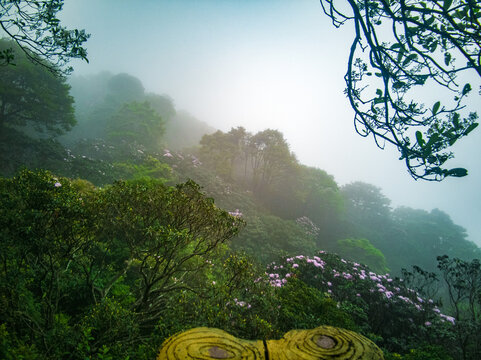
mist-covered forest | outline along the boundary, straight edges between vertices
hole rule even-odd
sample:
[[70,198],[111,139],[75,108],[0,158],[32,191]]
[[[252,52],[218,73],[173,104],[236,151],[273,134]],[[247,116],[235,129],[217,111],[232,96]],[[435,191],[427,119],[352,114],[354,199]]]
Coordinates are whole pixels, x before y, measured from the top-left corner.
[[[222,131],[176,105],[176,99],[147,90],[143,81],[130,73],[105,71],[79,75],[64,71],[48,57],[33,62],[34,53],[5,36],[0,42],[0,359],[155,359],[164,341],[174,334],[196,327],[220,328],[239,338],[257,340],[279,339],[289,330],[329,325],[361,333],[382,349],[385,359],[478,359],[481,355],[481,250],[468,236],[467,231],[440,208],[428,210],[394,205],[379,186],[356,180],[341,185],[326,170],[301,163],[283,132],[270,126],[256,131],[240,125]],[[476,115],[461,120],[451,115],[456,131],[416,133],[417,141],[404,155],[412,177],[464,177],[464,168],[445,169],[441,141],[453,143],[475,129]],[[436,105],[431,117],[449,109]],[[415,162],[419,161],[427,168],[422,174]],[[460,99],[471,90],[464,87]]]

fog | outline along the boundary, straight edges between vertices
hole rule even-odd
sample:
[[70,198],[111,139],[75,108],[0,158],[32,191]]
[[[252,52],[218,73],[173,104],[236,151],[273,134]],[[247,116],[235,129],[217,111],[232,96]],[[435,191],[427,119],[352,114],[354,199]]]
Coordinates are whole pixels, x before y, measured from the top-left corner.
[[[464,178],[447,179],[441,183],[416,181],[411,178],[395,149],[378,150],[372,138],[363,138],[356,134],[353,125],[353,113],[343,93],[348,51],[353,33],[349,25],[336,30],[323,13],[318,1],[312,0],[217,0],[180,0],[176,1],[154,0],[135,1],[119,0],[66,0],[61,17],[66,27],[85,28],[92,35],[87,44],[90,63],[72,61],[76,75],[90,74],[105,70],[115,73],[126,72],[140,79],[148,91],[168,95],[174,99],[177,109],[185,110],[214,127],[227,132],[231,127],[242,126],[252,132],[270,128],[282,131],[301,163],[321,168],[332,174],[340,185],[359,180],[379,186],[396,207],[402,205],[429,210],[438,208],[448,213],[454,221],[467,229],[470,239],[481,246],[481,165],[480,154],[481,130],[476,130],[454,147],[456,158],[449,163],[448,167],[466,167],[470,174]],[[471,103],[480,112],[480,96],[474,90]]]

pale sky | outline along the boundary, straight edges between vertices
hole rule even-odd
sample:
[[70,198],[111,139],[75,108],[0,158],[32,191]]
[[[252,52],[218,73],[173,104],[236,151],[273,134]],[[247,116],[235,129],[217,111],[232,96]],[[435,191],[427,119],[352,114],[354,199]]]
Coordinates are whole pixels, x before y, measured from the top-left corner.
[[[83,28],[92,35],[87,44],[90,64],[73,61],[76,75],[92,74],[105,70],[115,73],[126,72],[140,79],[147,91],[168,95],[173,98],[178,110],[186,110],[197,118],[225,132],[232,127],[242,126],[252,132],[270,128],[282,131],[301,163],[321,168],[332,174],[340,185],[359,180],[379,186],[396,207],[401,205],[429,210],[438,208],[448,213],[454,221],[467,229],[471,240],[481,245],[481,130],[477,130],[454,147],[456,157],[449,167],[467,167],[470,174],[467,178],[445,180],[441,183],[414,181],[408,174],[395,149],[379,150],[371,138],[362,138],[354,132],[353,113],[343,93],[348,50],[353,36],[350,26],[335,30],[316,0],[66,0],[61,16],[65,26]],[[472,103],[481,114],[480,97],[474,95]]]

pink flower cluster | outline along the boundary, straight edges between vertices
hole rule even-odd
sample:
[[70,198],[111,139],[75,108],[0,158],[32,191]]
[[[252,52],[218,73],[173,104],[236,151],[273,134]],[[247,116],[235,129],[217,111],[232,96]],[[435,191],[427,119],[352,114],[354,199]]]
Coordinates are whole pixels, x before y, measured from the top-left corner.
[[[330,296],[339,301],[343,301],[351,295],[345,290],[350,288],[349,282],[358,290],[356,297],[361,298],[370,303],[378,301],[387,300],[392,303],[405,303],[417,311],[429,311],[433,318],[437,318],[444,322],[455,323],[455,318],[442,314],[431,299],[425,300],[415,291],[404,286],[402,279],[392,279],[389,274],[377,274],[369,270],[363,265],[345,260],[320,250],[319,254],[327,260],[323,260],[318,256],[311,257],[302,255],[285,258],[285,266],[273,263],[269,265],[267,275],[270,285],[276,287],[283,287],[294,274],[302,280],[307,277],[315,287],[327,292]],[[338,262],[332,262],[328,260],[330,256],[337,257]],[[340,270],[332,267],[336,263]],[[360,281],[362,283],[361,287],[357,286]]]
[[243,213],[242,215],[242,212],[239,211],[239,209],[234,210],[236,211],[229,212],[228,211],[229,215],[236,217],[242,217]]
[[315,256],[312,258],[302,255],[298,255],[298,256],[287,258],[286,261],[287,263],[294,263],[291,265],[295,268],[299,266],[298,264],[293,262],[296,260],[300,260],[304,261],[308,264],[311,264],[318,268],[324,269],[326,263],[321,259],[317,256]]

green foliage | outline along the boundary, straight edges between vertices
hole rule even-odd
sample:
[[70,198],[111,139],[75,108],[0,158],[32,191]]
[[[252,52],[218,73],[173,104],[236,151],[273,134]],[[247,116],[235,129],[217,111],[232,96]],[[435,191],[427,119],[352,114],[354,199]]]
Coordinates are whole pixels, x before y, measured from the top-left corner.
[[450,360],[453,358],[447,354],[446,355],[446,350],[438,346],[427,345],[419,349],[414,349],[404,356],[403,359],[410,360],[421,360],[425,359],[436,360]]
[[[0,3],[0,24],[4,34],[10,37],[15,44],[21,48],[33,63],[44,66],[49,70],[58,74],[71,72],[72,68],[62,69],[71,58],[79,58],[88,62],[86,49],[82,46],[90,36],[83,30],[69,30],[62,26],[57,14],[63,7],[63,0],[42,0],[38,1],[28,0],[23,0],[21,6],[18,1],[6,0]],[[14,53],[10,48],[0,50],[0,66],[9,65],[17,65],[18,53]]]
[[361,182],[353,182],[342,187],[342,193],[347,201],[347,210],[349,213],[350,217],[357,218],[363,222],[370,222],[368,226],[373,225],[373,221],[382,222],[385,218],[389,216],[390,208],[390,200],[385,195],[381,193],[381,189],[375,186]]
[[275,216],[255,212],[244,216],[247,226],[232,242],[232,248],[246,251],[251,254],[259,261],[266,264],[277,259],[279,256],[287,254],[296,254],[300,252],[313,252],[315,249],[315,242],[313,236],[295,222],[291,220],[284,220]]
[[410,244],[410,247],[415,248],[411,256],[416,255],[416,260],[411,262],[431,271],[436,270],[436,265],[433,261],[423,258],[423,254],[427,253],[432,254],[433,259],[444,254],[448,254],[468,260],[475,258],[480,256],[479,249],[475,244],[468,241],[466,230],[453,222],[449,215],[438,209],[434,209],[430,212],[401,207],[393,211],[393,216],[397,224],[402,227],[404,231],[404,235],[400,241],[404,244]]
[[160,116],[153,110],[148,102],[140,103],[135,102],[125,104],[112,116],[107,125],[107,129],[108,137],[113,140],[119,147],[125,143],[130,145],[133,143],[141,144],[147,149],[151,151],[158,151],[160,148],[160,141],[164,132],[164,122]]
[[140,80],[131,75],[125,73],[122,73],[109,77],[106,83],[106,93],[104,101],[109,101],[115,104],[122,105],[131,102],[140,101],[145,96],[144,92],[144,88]]
[[[334,26],[339,27],[349,20],[354,23],[355,34],[350,49],[347,72],[345,78],[347,87],[346,92],[351,106],[354,110],[356,131],[363,136],[373,135],[376,144],[380,147],[390,144],[397,148],[412,178],[439,181],[449,176],[460,177],[467,175],[467,170],[462,168],[448,169],[445,164],[454,155],[447,150],[458,140],[467,135],[477,127],[478,115],[466,108],[466,98],[471,90],[471,85],[457,81],[457,75],[469,70],[481,75],[479,32],[481,27],[478,20],[481,8],[478,2],[459,0],[434,0],[418,2],[360,1],[350,1],[347,8],[337,6],[333,1],[323,0],[321,4],[325,14],[331,18]],[[418,102],[424,86],[429,87],[429,92],[453,101],[436,101],[432,107]]]
[[[413,357],[436,356],[439,345],[455,358],[478,356],[478,322],[467,315],[478,313],[478,298],[475,284],[476,262],[465,266],[462,260],[442,268],[459,310],[459,319],[439,314],[439,302],[423,299],[428,283],[409,275],[405,282],[374,273],[365,266],[323,252],[313,257],[292,255],[313,252],[320,247],[334,249],[356,261],[370,265],[377,273],[386,272],[386,265],[398,272],[411,263],[434,266],[430,257],[440,251],[470,259],[480,250],[466,240],[465,232],[438,209],[429,213],[406,208],[391,210],[389,200],[376,187],[358,182],[339,188],[333,178],[322,170],[299,165],[280,132],[269,130],[253,135],[240,128],[203,137],[200,160],[195,153],[165,150],[159,154],[159,138],[165,123],[161,117],[175,117],[175,110],[169,98],[145,94],[141,83],[130,75],[100,75],[94,95],[81,98],[85,130],[99,119],[100,139],[81,140],[71,148],[64,148],[58,141],[28,138],[9,126],[2,133],[2,173],[12,174],[22,165],[46,167],[75,181],[42,171],[34,172],[24,170],[12,179],[0,180],[0,331],[2,335],[0,358],[65,358],[68,354],[72,359],[153,358],[164,338],[197,325],[219,327],[241,338],[276,338],[294,327],[311,328],[323,323],[360,331],[388,350]],[[171,187],[164,185],[182,180],[187,182]],[[281,262],[262,266],[287,254]],[[202,190],[189,177],[206,186]],[[119,137],[105,140],[108,132]],[[84,109],[91,100],[93,112]],[[246,251],[249,255],[231,251]]]
[[481,312],[481,267],[479,258],[471,261],[466,261],[456,258],[451,259],[446,255],[437,257],[438,263],[438,267],[442,273],[442,277],[448,288],[448,302],[456,320],[453,336],[452,340],[458,353],[456,355],[468,359],[477,359],[481,354],[481,340],[478,334],[481,327],[480,310]]
[[267,187],[280,180],[291,172],[296,172],[295,166],[297,162],[295,155],[290,152],[289,147],[282,133],[276,130],[267,129],[254,135],[249,139],[248,148],[249,154],[251,158],[252,170],[252,185],[253,191],[261,191],[266,189]]
[[129,179],[137,179],[149,177],[149,178],[162,179],[168,179],[171,177],[171,173],[172,169],[165,163],[161,163],[158,159],[151,156],[147,156],[145,160],[138,165],[134,163],[114,163],[113,165],[121,174],[122,172],[124,178]]
[[[169,306],[173,309],[172,316],[163,320],[164,326],[168,324],[173,328],[169,331],[169,335],[181,330],[198,326],[207,326],[221,328],[237,336],[248,339],[271,338],[280,335],[276,323],[278,311],[276,299],[273,288],[263,280],[263,273],[261,268],[244,255],[240,254],[227,254],[216,260],[209,261],[210,271],[206,285],[206,292],[204,297],[193,293],[183,293],[178,297],[173,298]],[[179,318],[183,318],[183,324],[177,323]]]
[[[478,354],[479,261],[470,262],[444,257],[439,259],[440,269],[448,285],[456,318],[442,314],[435,302],[408,288],[414,283],[410,276],[406,281],[374,273],[365,266],[322,251],[316,256],[291,256],[264,268],[247,255],[232,253],[227,241],[235,236],[244,224],[239,215],[233,216],[221,210],[191,181],[171,187],[151,178],[117,182],[100,190],[85,180],[68,180],[45,171],[33,172],[25,170],[12,179],[0,179],[0,321],[0,355],[7,359],[64,358],[67,354],[74,359],[152,358],[165,338],[179,331],[198,326],[219,327],[241,338],[260,339],[276,338],[292,328],[310,328],[323,324],[338,326],[361,332],[386,349],[391,358],[457,358],[476,359]],[[265,226],[262,246],[296,251],[295,243],[282,243],[286,239],[293,240],[302,233],[313,242],[313,235],[308,233],[309,222],[305,219],[296,223],[257,214]],[[349,241],[349,245],[370,251],[374,249],[367,241]],[[298,249],[307,248],[306,244],[298,243]]]
[[324,171],[316,168],[302,166],[299,175],[299,183],[295,187],[300,193],[301,207],[303,215],[308,216],[319,227],[323,237],[326,238],[339,232],[335,225],[340,223],[345,210],[344,199],[337,184],[334,180],[333,176],[328,174]]
[[203,136],[200,142],[201,147],[200,154],[206,165],[213,169],[215,173],[224,178],[228,179],[232,179],[234,162],[239,155],[238,153],[241,149],[239,147],[239,143],[235,137],[230,133],[225,134],[219,130],[212,134]]
[[[405,353],[426,343],[434,345],[450,346],[453,344],[451,340],[455,322],[454,318],[442,314],[433,301],[429,299],[423,299],[418,293],[408,288],[402,280],[385,275],[379,275],[369,270],[366,266],[348,261],[336,255],[321,251],[318,256],[313,257],[301,255],[285,258],[281,261],[269,265],[267,275],[272,286],[280,289],[292,282],[300,281],[336,302],[338,308],[349,315],[356,327],[355,328],[389,351],[394,352]],[[302,312],[298,308],[300,319],[302,319]]]
[[10,48],[15,56],[15,66],[0,66],[0,76],[2,80],[0,84],[0,128],[2,132],[7,127],[35,130],[35,132],[46,132],[50,135],[58,135],[71,129],[76,122],[74,116],[73,99],[69,94],[70,87],[66,84],[66,79],[50,72],[44,67],[36,65],[29,61],[26,55],[20,48],[10,41],[0,39],[0,51]]
[[[152,145],[157,146],[164,129],[176,113],[172,100],[165,96],[145,93],[144,88],[140,80],[128,74],[122,73],[114,75],[106,71],[95,75],[80,77],[72,77],[69,81],[72,87],[71,92],[76,102],[75,113],[78,123],[70,133],[63,137],[62,141],[72,146],[77,141],[84,139],[106,140],[110,132],[115,131],[127,132],[136,131],[136,126],[145,131],[142,126],[152,126],[152,133],[145,139],[150,141],[152,137],[157,137]],[[144,141],[141,137],[136,137],[136,141],[141,145]],[[159,127],[158,115],[162,120],[162,125]],[[115,124],[115,118],[119,118],[121,123]],[[140,123],[137,124],[137,115]]]
[[284,177],[294,176],[296,169],[297,161],[291,152],[283,134],[276,130],[267,129],[253,135],[249,133],[242,127],[238,127],[227,133],[220,131],[210,135],[204,135],[200,142],[201,147],[200,151],[201,159],[215,172],[226,179],[234,179],[239,183],[244,185],[254,192],[260,194],[274,190],[276,185],[283,182]]
[[445,349],[440,346],[430,345],[426,345],[416,349],[411,349],[406,355],[402,355],[395,353],[385,353],[385,360],[423,360],[427,359],[432,360],[452,360],[453,358],[447,354]]
[[199,120],[185,111],[174,111],[171,116],[164,115],[165,111],[163,112],[156,105],[156,101],[149,98],[148,101],[151,102],[152,106],[166,121],[166,125],[165,142],[167,147],[173,150],[181,150],[198,146],[202,138],[206,134],[211,134],[215,132],[215,129],[206,123]]
[[[16,178],[0,180],[0,258],[2,265],[0,272],[0,322],[5,325],[2,329],[7,337],[3,346],[8,356],[30,352],[51,358],[61,358],[66,354],[73,354],[74,358],[103,358],[123,356],[155,329],[160,316],[169,310],[165,306],[172,298],[168,295],[185,291],[204,292],[209,258],[214,257],[222,243],[237,233],[243,222],[219,209],[199,191],[199,186],[192,182],[169,188],[158,181],[146,179],[130,182],[118,182],[103,189],[97,189],[82,180],[72,182],[65,178],[56,177],[45,171],[37,172],[23,171]],[[30,347],[26,347],[23,338],[28,338]]]
[[288,281],[286,285],[278,289],[277,294],[280,308],[278,318],[278,323],[282,332],[286,332],[292,329],[309,329],[314,328],[320,325],[330,325],[352,330],[358,330],[353,320],[349,314],[338,307],[336,302],[330,298],[326,298],[318,289],[309,286],[299,279],[294,278]]
[[386,261],[383,253],[372,245],[368,239],[342,239],[337,241],[339,249],[340,255],[347,259],[365,264],[375,272],[381,274],[386,273],[390,270],[387,267]]
[[430,212],[403,207],[392,210],[390,206],[390,201],[379,189],[372,185],[356,182],[342,187],[341,192],[345,198],[346,218],[346,231],[342,237],[357,238],[366,238],[386,256],[387,266],[396,274],[401,275],[401,269],[416,264],[428,271],[437,271],[436,257],[446,253],[466,259],[471,259],[481,256],[479,248],[473,243],[467,240],[466,230],[455,224],[447,214],[437,209]]

